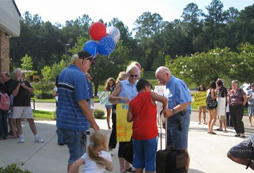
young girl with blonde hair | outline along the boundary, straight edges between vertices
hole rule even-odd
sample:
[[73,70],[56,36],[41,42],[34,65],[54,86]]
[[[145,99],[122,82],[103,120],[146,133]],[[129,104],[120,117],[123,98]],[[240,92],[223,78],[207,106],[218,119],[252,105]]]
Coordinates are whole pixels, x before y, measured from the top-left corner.
[[88,147],[88,153],[86,153],[80,158],[74,162],[69,171],[69,173],[78,173],[79,168],[83,163],[84,165],[84,173],[103,173],[105,170],[112,171],[113,169],[112,159],[110,153],[106,152],[107,146],[107,135],[100,131],[95,131],[90,137],[90,143]]

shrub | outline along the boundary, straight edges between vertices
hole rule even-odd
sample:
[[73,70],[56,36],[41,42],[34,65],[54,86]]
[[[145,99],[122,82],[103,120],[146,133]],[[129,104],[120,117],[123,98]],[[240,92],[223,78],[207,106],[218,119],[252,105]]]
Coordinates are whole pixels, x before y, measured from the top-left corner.
[[33,83],[34,93],[35,97],[39,99],[45,99],[52,98],[52,94],[54,86],[54,83],[44,81],[40,81],[36,83]]
[[97,119],[104,119],[105,118],[104,115],[105,115],[104,111],[97,109],[95,109],[94,112],[94,117]]
[[27,170],[22,170],[16,165],[18,164],[10,164],[12,165],[8,165],[6,168],[0,167],[0,173],[33,173]]

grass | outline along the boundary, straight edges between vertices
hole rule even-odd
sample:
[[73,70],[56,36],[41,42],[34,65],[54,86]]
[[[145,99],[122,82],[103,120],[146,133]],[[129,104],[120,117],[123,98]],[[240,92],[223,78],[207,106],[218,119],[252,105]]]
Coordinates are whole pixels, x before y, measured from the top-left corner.
[[54,98],[46,99],[39,99],[34,97],[30,98],[36,100],[34,101],[47,102],[55,102],[55,99]]
[[48,111],[34,110],[32,110],[33,114],[35,120],[55,120],[55,117],[54,112]]

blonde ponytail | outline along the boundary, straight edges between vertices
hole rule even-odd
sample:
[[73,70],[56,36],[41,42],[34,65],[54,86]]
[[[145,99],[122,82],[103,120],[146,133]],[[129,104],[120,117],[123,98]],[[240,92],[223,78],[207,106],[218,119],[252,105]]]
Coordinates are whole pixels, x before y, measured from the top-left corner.
[[95,131],[90,137],[90,145],[88,147],[88,154],[91,160],[92,160],[98,164],[100,166],[107,166],[109,163],[110,162],[100,156],[99,155],[98,150],[103,150],[103,146],[107,139],[106,135],[99,131]]

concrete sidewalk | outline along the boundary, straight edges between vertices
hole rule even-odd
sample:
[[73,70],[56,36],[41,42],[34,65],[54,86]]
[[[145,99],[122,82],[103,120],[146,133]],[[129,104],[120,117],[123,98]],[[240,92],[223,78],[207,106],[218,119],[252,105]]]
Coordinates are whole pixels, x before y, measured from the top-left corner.
[[[62,173],[66,172],[67,162],[69,154],[67,146],[58,146],[57,141],[55,121],[37,121],[36,124],[39,135],[45,140],[45,143],[34,143],[34,138],[27,122],[23,122],[23,128],[25,139],[25,143],[19,143],[17,139],[0,140],[0,167],[13,163],[17,163],[22,169],[27,169],[34,173],[43,173],[47,172],[52,173]],[[228,133],[221,132],[217,132],[217,135],[213,135],[207,134],[207,125],[200,125],[196,122],[192,121],[190,125],[189,136],[189,151],[191,159],[190,168],[190,173],[240,173],[244,172],[249,173],[254,171],[249,170],[245,170],[245,166],[239,165],[233,162],[227,158],[226,154],[229,149],[243,140],[244,139],[234,137],[234,130],[229,128]],[[117,154],[118,148],[114,149],[115,155],[114,157],[113,155],[114,169],[113,173],[119,173],[119,166]],[[102,130],[109,136],[111,131],[107,129],[107,125],[106,120],[96,120]],[[246,137],[252,134],[246,133]],[[84,169],[81,167],[80,172]]]

